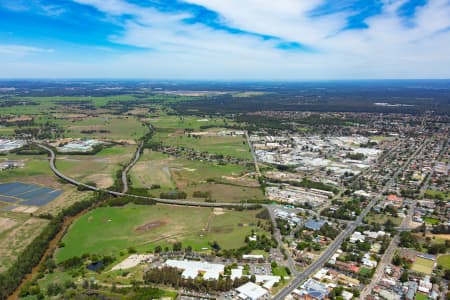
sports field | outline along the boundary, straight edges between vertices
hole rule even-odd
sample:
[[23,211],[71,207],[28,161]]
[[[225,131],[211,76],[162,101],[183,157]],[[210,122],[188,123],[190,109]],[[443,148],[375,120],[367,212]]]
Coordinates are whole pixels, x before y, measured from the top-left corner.
[[436,263],[432,260],[426,259],[420,257],[416,257],[415,262],[412,264],[411,269],[413,271],[426,274],[429,275],[431,274],[434,268],[434,263]]
[[89,212],[77,220],[71,227],[63,240],[65,246],[57,251],[56,256],[58,262],[74,256],[79,256],[85,253],[108,254],[117,255],[121,251],[126,252],[128,247],[135,247],[138,251],[143,252],[153,249],[156,245],[170,246],[177,241],[182,242],[183,247],[190,246],[199,251],[204,247],[209,248],[208,242],[217,241],[222,248],[227,249],[243,246],[245,237],[253,230],[261,232],[256,225],[258,220],[255,215],[260,211],[235,211],[206,208],[195,208],[163,205],[147,206],[128,205],[124,207],[102,207]]

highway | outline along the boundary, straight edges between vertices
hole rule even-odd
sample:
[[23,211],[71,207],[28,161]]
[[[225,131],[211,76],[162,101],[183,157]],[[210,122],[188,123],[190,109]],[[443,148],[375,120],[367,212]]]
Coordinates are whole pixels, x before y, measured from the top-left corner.
[[158,203],[174,205],[188,206],[205,207],[223,207],[223,208],[240,206],[241,207],[253,207],[258,206],[258,204],[238,203],[229,203],[207,202],[201,202],[180,200],[164,199],[151,197],[141,196],[119,192],[102,189],[92,186],[85,184],[67,176],[62,173],[57,169],[55,164],[56,158],[54,151],[50,148],[41,144],[37,145],[49,152],[51,156],[49,161],[51,170],[53,171],[56,176],[76,186],[81,186],[85,188],[90,190],[99,192],[101,191],[109,194],[115,196],[125,196],[135,198],[152,200]]
[[301,284],[301,283],[309,278],[316,271],[323,266],[340,247],[344,240],[351,235],[354,230],[360,225],[365,217],[379,200],[383,198],[383,193],[389,190],[398,176],[410,162],[422,150],[426,143],[426,140],[409,158],[395,173],[376,197],[372,199],[353,223],[349,223],[345,229],[338,236],[323,253],[319,258],[310,265],[292,281],[276,295],[272,298],[278,300],[282,300]]

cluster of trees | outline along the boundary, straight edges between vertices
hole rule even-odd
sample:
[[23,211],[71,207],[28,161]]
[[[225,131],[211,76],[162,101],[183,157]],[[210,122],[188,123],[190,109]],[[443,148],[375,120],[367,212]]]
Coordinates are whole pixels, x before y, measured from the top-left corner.
[[50,242],[62,228],[64,220],[67,217],[74,216],[86,209],[92,206],[99,201],[104,199],[104,193],[97,193],[91,198],[83,201],[77,202],[61,211],[60,213],[51,219],[49,223],[37,237],[18,255],[19,259],[7,270],[0,275],[0,299],[5,299],[17,288],[26,274],[30,273],[33,267],[38,264],[41,258],[44,254]]
[[364,154],[360,153],[347,153],[346,156],[346,158],[353,160],[363,160],[367,157]]
[[98,132],[99,133],[105,134],[106,133],[112,133],[110,132],[112,131],[103,129],[97,130],[89,129],[91,130],[81,130],[80,133],[85,134],[93,134]]
[[445,240],[445,242],[443,243],[431,243],[431,238],[429,237],[426,238],[426,243],[423,245],[427,248],[427,252],[430,254],[436,255],[437,254],[445,254],[450,247],[450,240]]
[[400,241],[399,245],[400,247],[409,248],[413,248],[421,250],[420,249],[420,244],[418,240],[411,232],[407,231],[404,231],[400,233]]
[[263,234],[256,237],[256,241],[250,240],[248,235],[245,240],[246,241],[246,245],[237,249],[222,249],[217,255],[229,258],[235,257],[236,258],[242,258],[242,255],[251,253],[254,250],[263,250],[269,252],[271,248],[276,248],[278,244],[276,240],[272,238],[269,238]]
[[187,198],[187,194],[183,191],[175,190],[174,191],[166,192],[161,192],[160,194],[160,198],[163,199],[185,199]]
[[130,197],[130,196],[115,197],[109,196],[104,203],[104,205],[120,207],[120,206],[124,206],[128,204],[133,203],[139,205],[155,205],[156,201],[151,199],[141,198]]
[[182,287],[191,290],[199,292],[209,292],[213,291],[224,292],[236,288],[249,281],[249,279],[245,277],[232,280],[228,277],[221,277],[217,280],[205,280],[201,278],[191,279],[186,279],[182,278],[179,270],[171,267],[164,267],[160,269],[156,268],[148,270],[144,275],[144,283],[161,284],[171,286],[177,289]]
[[313,181],[306,178],[303,178],[302,181],[300,181],[292,182],[291,184],[295,186],[306,188],[312,188],[321,190],[328,191],[335,193],[339,192],[337,191],[339,190],[334,187],[320,182]]
[[359,199],[354,198],[349,201],[333,201],[333,204],[338,205],[337,209],[333,210],[329,209],[327,210],[323,210],[321,213],[323,216],[336,218],[344,220],[355,220],[357,216],[358,215],[359,215],[362,209],[361,208],[361,203]]
[[12,150],[11,152],[20,155],[42,155],[47,154],[47,151],[41,148],[34,144],[29,144],[20,148]]
[[441,224],[439,225],[433,226],[432,230],[430,231],[434,234],[450,234],[450,226],[448,225]]
[[193,197],[196,198],[200,198],[211,199],[211,192],[207,191],[194,191],[193,193]]
[[338,228],[332,226],[327,223],[325,223],[319,230],[319,234],[323,236],[327,237],[331,239],[335,239],[338,235],[340,232]]
[[280,230],[281,235],[285,236],[290,234],[292,229],[290,226],[288,221],[283,219],[276,219],[277,228]]
[[77,268],[83,266],[85,262],[89,261],[92,264],[98,264],[102,267],[96,269],[97,272],[103,271],[105,267],[111,264],[115,261],[115,257],[107,255],[102,256],[98,256],[94,254],[91,255],[86,253],[81,256],[82,257],[76,256],[72,257],[66,260],[59,263],[59,267],[66,271],[72,269]]

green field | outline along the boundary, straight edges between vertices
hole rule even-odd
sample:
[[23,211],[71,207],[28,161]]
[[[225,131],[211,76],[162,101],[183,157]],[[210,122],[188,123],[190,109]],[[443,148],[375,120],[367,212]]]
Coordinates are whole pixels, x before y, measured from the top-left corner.
[[5,156],[0,156],[0,160],[16,160],[23,161],[26,165],[22,168],[18,168],[0,171],[0,181],[13,181],[22,179],[22,181],[24,177],[39,176],[46,175],[51,175],[52,172],[49,166],[47,155],[23,155],[9,154]]
[[152,140],[156,142],[160,142],[164,145],[171,146],[190,148],[198,151],[244,159],[251,159],[251,155],[245,137],[240,136],[211,136],[191,137],[184,131],[188,130],[198,132],[216,132],[220,131],[222,127],[233,124],[231,120],[220,118],[205,118],[203,119],[196,117],[161,116],[149,120],[156,130]]
[[427,259],[422,258],[420,257],[416,257],[414,262],[411,267],[411,270],[417,272],[429,275],[431,274],[434,268],[434,261]]
[[[178,158],[152,151],[146,149],[138,162],[130,171],[130,176],[133,187],[142,188],[149,188],[153,185],[159,184],[162,187],[151,192],[157,196],[161,191],[169,191],[176,188],[186,192],[189,199],[194,191],[210,192],[213,200],[220,202],[238,202],[248,200],[263,200],[264,196],[256,179],[249,177],[242,177],[247,172],[243,166],[232,164],[221,165],[202,161]],[[217,183],[209,183],[212,179]],[[199,202],[203,199],[195,199]]]
[[178,116],[169,116],[163,115],[157,117],[150,120],[151,124],[159,131],[168,132],[174,132],[178,130],[183,130],[187,128],[199,131],[202,126],[207,126],[222,127],[226,125],[230,125],[235,124],[230,120],[222,118],[204,118],[185,116],[182,117]]
[[387,220],[391,220],[392,221],[394,225],[399,226],[401,223],[401,219],[399,218],[394,217],[385,215],[383,214],[376,214],[370,213],[365,219],[365,221],[369,224],[373,222],[380,224],[384,224]]
[[170,146],[181,147],[192,149],[202,152],[208,152],[208,153],[251,160],[251,153],[244,137],[214,136],[204,136],[200,138],[191,137],[183,135],[181,136],[172,136],[162,132],[158,132],[153,136],[153,141],[160,142],[164,145]]
[[444,192],[427,189],[424,195],[425,198],[433,199],[446,200],[450,200],[450,193],[448,192],[444,193]]
[[[67,127],[66,135],[67,137],[82,138],[107,139],[124,140],[136,140],[145,135],[148,131],[147,127],[145,126],[134,117],[121,117],[105,115],[101,117],[92,117],[79,121],[70,122],[64,121],[59,122],[63,124],[65,123]],[[97,132],[90,134],[80,132],[87,130],[96,130]],[[101,130],[107,131],[109,132],[98,132]]]
[[450,254],[446,254],[448,255],[441,255],[439,256],[437,262],[438,260],[438,265],[440,265],[445,269],[450,269]]
[[136,147],[137,146],[116,146],[104,149],[95,155],[70,155],[58,154],[56,165],[61,172],[83,182],[95,182],[99,188],[108,188],[113,184],[115,174],[122,166],[127,164],[133,157]]
[[208,242],[217,241],[223,249],[237,248],[244,245],[245,236],[249,234],[253,228],[258,232],[256,214],[260,211],[245,211],[215,210],[208,208],[195,208],[163,205],[145,206],[129,205],[121,208],[103,207],[89,212],[78,219],[71,227],[63,240],[65,246],[57,251],[56,256],[58,262],[74,256],[79,256],[85,253],[107,254],[118,255],[120,251],[126,251],[128,247],[134,247],[141,252],[152,250],[156,245],[169,246],[176,241],[181,241],[184,247],[189,245],[198,251],[205,247],[209,247]]
[[276,276],[279,276],[285,278],[290,276],[288,272],[288,271],[287,267],[283,266],[278,266],[274,268],[272,268],[272,274]]
[[429,217],[425,217],[424,220],[427,223],[432,225],[436,225],[440,223],[440,220],[435,218]]
[[427,300],[429,299],[428,296],[419,292],[417,294],[416,292],[415,300]]

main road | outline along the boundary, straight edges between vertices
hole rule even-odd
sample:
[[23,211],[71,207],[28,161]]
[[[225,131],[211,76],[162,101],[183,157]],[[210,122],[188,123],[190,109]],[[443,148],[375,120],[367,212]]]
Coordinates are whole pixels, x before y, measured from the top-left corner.
[[258,177],[261,177],[261,173],[259,167],[257,158],[256,154],[254,150],[253,144],[251,142],[250,138],[248,134],[248,131],[245,131],[245,135],[247,140],[248,145],[250,148],[250,149],[253,159],[255,167],[255,171],[256,171]]
[[292,281],[276,295],[272,299],[281,300],[287,296],[303,282],[311,276],[317,270],[325,265],[325,264],[340,247],[346,238],[350,236],[355,229],[360,225],[365,217],[370,211],[373,206],[381,199],[383,198],[383,194],[389,190],[398,176],[418,153],[422,150],[426,143],[425,141],[395,173],[376,197],[372,199],[353,223],[349,223],[343,232],[342,231],[333,242],[322,254],[319,258],[310,265]]
[[50,167],[56,176],[76,186],[80,186],[86,189],[99,192],[104,192],[114,196],[123,196],[142,199],[146,199],[154,201],[158,203],[176,205],[190,206],[205,207],[238,207],[238,206],[247,208],[254,207],[258,206],[258,204],[238,203],[229,203],[207,202],[188,201],[180,200],[165,199],[128,194],[123,192],[119,192],[103,189],[98,188],[90,185],[85,184],[65,175],[59,171],[56,167],[56,155],[52,149],[42,144],[37,145],[50,153]]
[[122,174],[122,182],[123,186],[122,193],[127,193],[128,191],[128,181],[127,176],[129,171],[136,163],[139,160],[144,143],[144,141],[142,141],[137,148],[133,159],[126,167],[123,171]]

